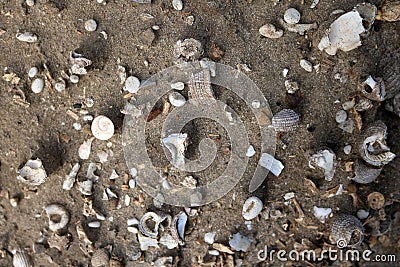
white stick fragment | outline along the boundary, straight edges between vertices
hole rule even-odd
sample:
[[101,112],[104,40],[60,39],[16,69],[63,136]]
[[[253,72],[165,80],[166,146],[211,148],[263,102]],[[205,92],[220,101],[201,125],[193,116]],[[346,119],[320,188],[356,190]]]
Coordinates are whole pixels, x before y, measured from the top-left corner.
[[61,187],[65,190],[70,190],[73,186],[75,182],[77,174],[80,168],[80,164],[78,163],[76,163],[73,167],[69,174],[68,175],[67,174],[63,183],[63,187]]
[[278,160],[276,159],[271,155],[267,153],[262,153],[262,155],[259,164],[263,167],[271,171],[275,176],[279,176],[283,169],[284,169],[284,165]]

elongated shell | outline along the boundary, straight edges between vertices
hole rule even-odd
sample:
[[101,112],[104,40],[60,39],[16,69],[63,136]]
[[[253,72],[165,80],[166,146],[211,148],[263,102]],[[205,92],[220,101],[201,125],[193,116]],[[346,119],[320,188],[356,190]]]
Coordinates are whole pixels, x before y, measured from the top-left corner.
[[185,212],[181,211],[179,214],[175,215],[172,221],[171,226],[171,235],[174,240],[180,245],[184,245],[184,238],[185,228],[187,221],[188,216],[187,216]]
[[300,116],[294,111],[290,109],[284,109],[272,116],[272,126],[276,132],[284,132],[293,131],[297,129],[299,124],[300,118]]
[[334,219],[331,231],[331,234],[336,243],[339,248],[354,247],[362,243],[364,233],[364,229],[362,224],[360,220],[354,216],[345,214],[341,214],[343,215],[339,215]]
[[388,163],[395,158],[395,154],[391,152],[385,141],[387,132],[386,133],[387,128],[385,124],[381,121],[376,121],[367,127],[362,135],[362,141],[359,148],[360,155],[365,162],[373,166],[380,167]]
[[13,266],[16,267],[33,267],[34,265],[32,260],[28,254],[22,249],[18,249],[14,251],[13,252]]
[[99,249],[95,251],[91,259],[91,266],[94,267],[108,267],[109,265],[109,255],[107,250],[105,249]]
[[378,168],[366,165],[363,161],[358,159],[355,163],[355,176],[351,179],[354,181],[358,183],[365,184],[373,182],[380,175],[382,168]]

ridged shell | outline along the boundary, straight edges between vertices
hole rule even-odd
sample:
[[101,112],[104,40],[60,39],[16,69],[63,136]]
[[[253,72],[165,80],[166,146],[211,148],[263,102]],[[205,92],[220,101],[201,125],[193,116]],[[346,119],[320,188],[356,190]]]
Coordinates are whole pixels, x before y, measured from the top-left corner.
[[364,229],[362,224],[360,220],[354,216],[350,215],[343,214],[339,215],[334,219],[331,231],[331,234],[336,243],[339,248],[350,247],[354,247],[362,243],[364,233]]
[[386,99],[390,99],[400,92],[400,49],[393,51],[385,51],[384,56],[379,63],[378,67],[378,71],[377,75],[382,78],[385,84],[386,95]]
[[16,267],[33,267],[34,265],[32,260],[28,254],[22,249],[19,249],[14,252],[13,261],[13,266]]
[[373,166],[380,167],[388,163],[395,158],[396,155],[390,151],[389,147],[387,147],[385,139],[386,139],[386,132],[387,128],[385,124],[381,121],[376,121],[367,127],[362,135],[362,141],[359,148],[360,155],[365,162]]
[[297,129],[299,124],[300,118],[300,116],[294,111],[290,109],[284,109],[272,116],[272,126],[276,132],[284,132],[293,131]]
[[371,166],[366,165],[362,160],[357,160],[355,163],[355,177],[352,178],[352,180],[358,183],[365,184],[373,182],[380,174],[382,169],[380,168],[375,168]]
[[171,228],[171,235],[174,240],[180,245],[184,245],[184,233],[187,220],[187,216],[186,213],[182,212],[178,213],[180,214],[175,215],[172,221]]
[[391,0],[387,0],[381,7],[378,12],[376,19],[379,20],[392,22],[400,20],[400,1]]
[[105,249],[99,249],[95,251],[91,259],[91,266],[94,267],[108,267],[109,265],[110,258],[109,257],[108,251]]
[[361,98],[361,100],[360,98],[355,106],[354,105],[355,110],[360,112],[365,111],[373,107],[373,104],[371,100],[365,98]]

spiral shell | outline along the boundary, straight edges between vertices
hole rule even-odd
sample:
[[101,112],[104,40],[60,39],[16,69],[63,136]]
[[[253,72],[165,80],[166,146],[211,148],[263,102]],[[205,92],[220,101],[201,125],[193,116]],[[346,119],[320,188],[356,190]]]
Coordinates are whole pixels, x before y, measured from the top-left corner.
[[354,181],[358,183],[365,184],[373,182],[376,178],[380,175],[382,168],[375,168],[367,165],[361,160],[357,160],[355,163],[355,177],[351,178]]
[[19,174],[17,177],[18,180],[23,182],[31,186],[36,186],[41,184],[45,182],[47,175],[45,170],[40,159],[37,158],[36,160],[28,160],[22,169],[18,170]]
[[16,267],[33,267],[34,265],[32,260],[28,254],[22,249],[17,249],[13,251],[13,266]]
[[[158,230],[160,226],[161,222],[168,218],[168,215],[162,216],[159,215],[153,212],[146,212],[141,218],[139,222],[139,229],[142,234],[148,237],[153,238],[157,238],[158,234]],[[151,229],[148,225],[148,221],[152,220],[150,221],[152,221],[154,225]],[[169,221],[170,219],[171,221],[170,216],[169,216]]]
[[364,233],[364,229],[362,224],[360,220],[354,216],[345,214],[341,214],[343,215],[339,215],[334,219],[331,231],[331,235],[337,244],[339,248],[350,247],[354,247],[362,243]]
[[284,109],[272,116],[272,126],[276,132],[284,132],[293,131],[297,129],[299,124],[300,118],[300,116],[294,111],[290,109]]
[[395,154],[391,152],[385,141],[387,132],[387,128],[385,124],[381,121],[376,121],[367,127],[362,135],[362,143],[360,144],[359,151],[362,158],[365,162],[373,166],[380,167],[388,163],[395,158]]
[[91,259],[91,266],[94,267],[108,267],[109,265],[110,258],[109,257],[108,251],[105,249],[99,249],[95,251]]
[[112,121],[107,117],[102,115],[95,117],[91,125],[91,129],[93,136],[100,140],[107,140],[109,139],[113,136],[114,132],[114,125]]

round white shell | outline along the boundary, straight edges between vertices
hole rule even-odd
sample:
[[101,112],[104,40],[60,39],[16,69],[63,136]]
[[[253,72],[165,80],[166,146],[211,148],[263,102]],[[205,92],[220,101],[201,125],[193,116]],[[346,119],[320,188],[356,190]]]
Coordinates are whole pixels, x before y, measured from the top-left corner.
[[70,82],[76,84],[79,82],[79,76],[78,76],[74,74],[70,76]]
[[[68,224],[69,220],[69,215],[66,209],[62,206],[58,204],[51,204],[45,207],[45,211],[49,219],[49,229],[54,232],[55,232],[63,228]],[[61,219],[58,221],[53,221],[53,219],[52,219],[54,215],[58,215]]]
[[91,129],[93,136],[100,140],[107,140],[109,139],[113,136],[114,132],[114,125],[112,121],[107,117],[102,115],[95,117],[91,125]]
[[341,110],[337,111],[337,112],[335,116],[335,119],[337,123],[342,123],[346,121],[347,117],[347,112],[344,110]]
[[90,19],[86,21],[85,22],[84,26],[87,31],[92,32],[96,30],[97,28],[97,22],[95,20],[91,19]]
[[42,92],[42,91],[44,87],[44,80],[40,78],[36,78],[32,83],[31,85],[31,89],[34,93],[38,93]]
[[183,4],[182,0],[172,0],[172,4],[174,8],[174,9],[179,11],[183,9]]
[[169,94],[169,101],[172,105],[176,107],[180,107],[184,105],[186,102],[186,98],[185,100],[184,96],[177,92],[173,92]]
[[124,90],[129,92],[130,93],[137,93],[139,89],[140,85],[140,81],[137,77],[133,76],[129,76],[125,81],[125,85]]
[[301,15],[300,15],[299,11],[294,8],[289,8],[289,9],[285,11],[284,16],[284,21],[289,24],[297,24],[300,20]]
[[249,197],[245,202],[243,206],[242,213],[243,216],[245,220],[251,220],[258,216],[260,213],[263,207],[263,204],[261,200],[257,197]]
[[35,77],[38,73],[39,71],[37,67],[32,67],[28,72],[28,76],[31,78]]

